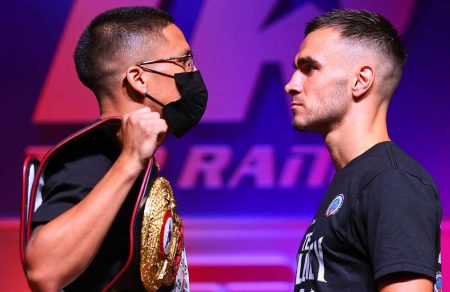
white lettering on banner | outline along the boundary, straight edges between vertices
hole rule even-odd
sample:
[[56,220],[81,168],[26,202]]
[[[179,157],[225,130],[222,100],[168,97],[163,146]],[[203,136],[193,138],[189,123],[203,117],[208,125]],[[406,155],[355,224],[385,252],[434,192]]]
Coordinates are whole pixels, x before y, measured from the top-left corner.
[[205,188],[214,189],[218,189],[223,187],[223,172],[230,163],[232,154],[232,148],[226,145],[205,146],[199,145],[192,145],[189,151],[186,162],[182,170],[177,186],[184,189],[191,189],[196,186],[197,178],[202,174],[205,180],[203,180]]
[[[255,188],[262,189],[278,188],[285,189],[292,189],[297,188],[300,177],[306,178],[304,186],[308,188],[318,188],[325,187],[329,182],[332,174],[333,164],[324,146],[307,146],[293,145],[287,150],[281,150],[289,154],[285,161],[279,162],[282,171],[278,171],[276,157],[277,149],[272,145],[254,145],[250,147],[234,171],[229,169],[234,165],[239,158],[233,158],[234,150],[231,145],[217,144],[219,145],[191,145],[186,154],[186,159],[180,170],[171,177],[175,177],[179,173],[176,188],[188,190],[196,188],[213,189],[221,189],[227,187],[231,189],[237,188],[244,178],[253,178],[255,182]],[[158,149],[155,155],[161,169],[169,168],[170,152],[167,147],[163,146]],[[41,159],[51,147],[28,146],[26,150],[27,154]],[[228,177],[225,173],[231,173]]]
[[[308,280],[314,280],[326,283],[325,276],[325,268],[323,256],[322,245],[323,237],[321,237],[317,240],[309,244],[312,234],[312,232],[305,235],[304,243],[303,243],[301,251],[298,256],[297,261],[296,281],[295,285],[300,284]],[[313,269],[313,265],[316,266],[316,262],[318,266],[316,270]],[[312,250],[315,253],[311,253]],[[317,273],[315,276],[315,272]]]
[[235,189],[238,185],[242,178],[249,175],[255,177],[255,183],[256,187],[261,188],[273,188],[275,183],[275,152],[274,147],[267,145],[255,145],[250,149],[237,169],[232,176],[228,184],[231,189]]
[[273,145],[259,144],[251,146],[228,178],[224,173],[230,173],[230,167],[237,158],[233,158],[234,150],[231,145],[192,145],[189,149],[176,186],[181,189],[193,189],[198,187],[208,189],[219,189],[227,186],[231,189],[237,189],[245,178],[253,179],[255,187],[259,189],[269,189],[277,187],[285,189],[291,189],[296,187],[300,177],[306,177],[305,187],[316,188],[325,187],[329,180],[332,167],[331,160],[324,146],[306,146],[294,145],[289,148],[289,155],[285,161],[281,163],[281,171],[277,171],[276,160],[276,149]]
[[323,179],[329,174],[330,168],[330,157],[328,151],[325,147],[317,146],[292,146],[291,152],[296,156],[291,156],[303,160],[309,155],[309,156],[313,155],[314,159],[313,159],[307,182],[305,183],[310,187],[323,187],[324,183]]

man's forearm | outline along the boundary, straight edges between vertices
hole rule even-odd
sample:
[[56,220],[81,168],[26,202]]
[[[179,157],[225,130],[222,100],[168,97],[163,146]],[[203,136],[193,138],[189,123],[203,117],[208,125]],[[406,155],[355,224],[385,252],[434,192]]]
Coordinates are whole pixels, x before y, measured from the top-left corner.
[[433,291],[433,282],[429,279],[423,276],[417,274],[409,273],[400,273],[397,275],[387,276],[381,279],[378,284],[378,288],[380,292],[403,292],[401,291],[420,292]]

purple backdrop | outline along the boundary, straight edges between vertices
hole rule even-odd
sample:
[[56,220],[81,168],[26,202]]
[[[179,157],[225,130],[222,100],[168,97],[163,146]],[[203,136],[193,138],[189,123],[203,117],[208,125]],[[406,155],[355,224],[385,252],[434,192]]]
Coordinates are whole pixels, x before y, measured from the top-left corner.
[[112,1],[107,4],[96,4],[86,0],[66,1],[48,0],[45,4],[35,1],[3,1],[0,5],[2,36],[0,55],[2,67],[0,71],[2,113],[0,126],[2,131],[0,182],[2,186],[0,212],[3,217],[18,216],[21,185],[21,165],[26,149],[36,149],[53,144],[93,119],[96,111],[92,95],[85,90],[73,76],[73,64],[70,58],[78,27],[89,19],[82,9],[99,9],[117,5],[156,3],[172,13],[191,44],[199,67],[210,89],[210,103],[204,121],[181,141],[171,137],[158,155],[163,162],[162,173],[173,182],[181,214],[200,216],[312,216],[333,172],[331,162],[319,136],[312,134],[295,132],[291,126],[291,114],[283,87],[292,72],[291,64],[303,35],[304,23],[321,12],[335,8],[364,8],[376,11],[391,19],[403,34],[409,55],[402,81],[392,101],[388,119],[391,138],[426,167],[434,178],[440,191],[445,215],[450,216],[449,205],[450,182],[446,173],[449,164],[450,132],[448,124],[450,83],[446,74],[450,65],[450,27],[446,19],[450,9],[450,2],[409,0],[360,2],[355,0],[290,1],[262,0],[247,1],[229,0],[205,1]]

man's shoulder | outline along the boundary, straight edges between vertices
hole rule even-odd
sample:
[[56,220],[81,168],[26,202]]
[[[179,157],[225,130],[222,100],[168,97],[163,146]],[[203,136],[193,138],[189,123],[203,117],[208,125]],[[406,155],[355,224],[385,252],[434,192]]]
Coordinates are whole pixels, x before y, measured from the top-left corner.
[[95,152],[107,153],[111,151],[116,152],[121,149],[116,134],[121,123],[114,123],[103,120],[99,120],[89,125],[66,137],[54,146],[45,157],[43,162],[53,159],[60,156],[88,156],[90,153]]
[[46,177],[55,173],[70,173],[84,171],[86,175],[90,174],[92,170],[110,166],[120,153],[120,146],[116,137],[116,129],[109,124],[98,121],[78,131],[64,139],[50,150],[42,162],[44,163]]
[[437,194],[437,190],[434,182],[432,178],[425,168],[416,160],[407,153],[395,143],[391,142],[386,145],[386,159],[389,160],[390,168],[389,170],[395,172],[403,172],[412,179],[416,179],[422,184],[431,186]]
[[393,154],[391,154],[395,157],[396,161],[396,166],[400,169],[409,172],[418,176],[422,176],[427,179],[432,180],[430,175],[429,174],[425,169],[417,160],[412,157],[397,145],[396,144],[392,144],[391,146]]
[[361,187],[367,186],[368,184],[381,178],[387,179],[397,177],[394,173],[401,173],[413,180],[416,180],[422,184],[431,186],[437,194],[437,190],[434,181],[422,165],[409,155],[396,144],[393,142],[383,142],[374,146],[357,158],[351,170],[352,175],[360,181]]

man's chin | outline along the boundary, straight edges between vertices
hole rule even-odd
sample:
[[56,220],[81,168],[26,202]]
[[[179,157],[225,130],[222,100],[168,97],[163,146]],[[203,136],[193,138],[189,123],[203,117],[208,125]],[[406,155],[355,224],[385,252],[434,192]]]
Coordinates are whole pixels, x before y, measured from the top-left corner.
[[292,126],[293,124],[294,129],[296,129],[298,131],[302,132],[306,132],[310,131],[310,130],[307,124],[300,123],[293,121]]
[[305,132],[322,133],[324,132],[324,128],[323,125],[319,124],[305,123],[299,123],[294,121],[293,124],[294,129],[295,129],[300,132]]

